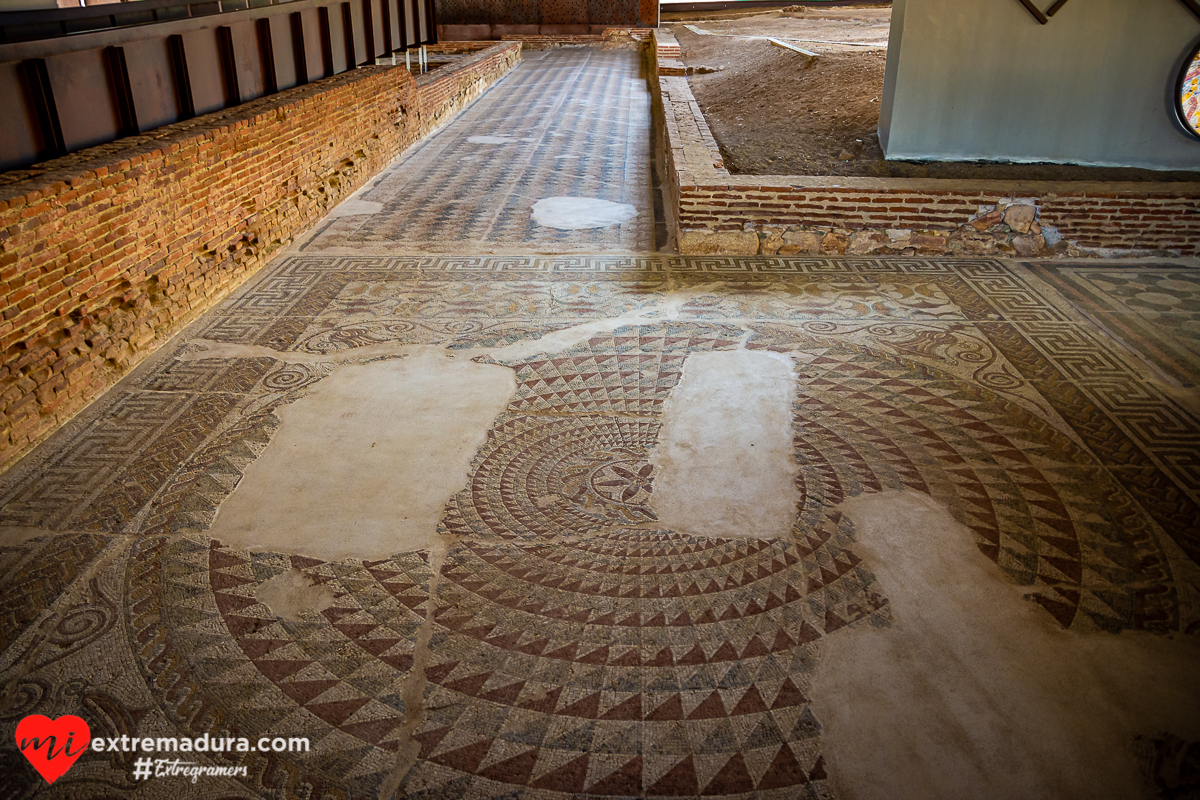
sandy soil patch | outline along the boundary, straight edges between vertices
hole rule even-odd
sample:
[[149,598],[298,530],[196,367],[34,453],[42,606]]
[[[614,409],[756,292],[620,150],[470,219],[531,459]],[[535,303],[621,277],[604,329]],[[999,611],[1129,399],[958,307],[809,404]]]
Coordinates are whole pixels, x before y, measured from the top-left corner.
[[[775,174],[977,179],[1141,181],[1200,180],[1200,172],[1174,172],[1048,164],[997,164],[974,162],[905,163],[884,161],[877,134],[891,12],[890,6],[765,12],[736,18],[708,18],[670,23],[687,66],[718,69],[689,77],[691,88],[722,151],[726,167],[734,174]],[[819,54],[815,60],[771,44],[771,36]]]

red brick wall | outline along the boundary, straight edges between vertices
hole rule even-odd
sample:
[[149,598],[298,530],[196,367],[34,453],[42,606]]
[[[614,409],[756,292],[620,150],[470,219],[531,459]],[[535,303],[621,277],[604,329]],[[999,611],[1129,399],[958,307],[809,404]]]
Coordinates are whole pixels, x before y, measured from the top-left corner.
[[504,74],[520,59],[520,44],[498,45],[416,80],[403,68],[367,67],[214,114],[179,123],[0,176],[0,468],[7,465],[73,415],[186,324],[230,292],[331,209],[438,124]]
[[682,228],[740,232],[748,222],[756,227],[801,227],[858,230],[865,229],[905,229],[955,231],[975,217],[980,206],[1002,204],[1015,197],[1036,200],[1041,226],[1054,226],[1064,238],[1080,248],[1102,248],[1177,251],[1186,255],[1200,254],[1200,189],[1196,184],[1108,184],[1091,191],[1066,184],[1022,184],[1017,187],[972,188],[959,181],[959,190],[938,189],[865,187],[824,188],[805,186],[799,176],[795,185],[777,185],[787,180],[757,177],[773,183],[765,185],[705,185],[680,187],[679,223]]
[[488,47],[468,57],[439,68],[416,79],[422,112],[423,134],[445,123],[476,98],[500,77],[508,72],[520,58],[521,43],[506,43]]
[[631,3],[598,2],[586,0],[436,0],[436,16],[439,24],[448,28],[569,26],[574,27],[629,26],[652,27],[659,23],[659,0],[637,0]]

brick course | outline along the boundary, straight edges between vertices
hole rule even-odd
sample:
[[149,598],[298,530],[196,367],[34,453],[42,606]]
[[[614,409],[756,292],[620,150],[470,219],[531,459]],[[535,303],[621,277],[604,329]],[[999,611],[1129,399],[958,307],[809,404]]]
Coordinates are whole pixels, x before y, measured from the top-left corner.
[[504,41],[521,41],[525,49],[535,50],[548,49],[555,47],[593,47],[601,49],[638,49],[654,35],[654,29],[632,28],[607,28],[602,33],[586,34],[540,34],[526,33],[504,34],[499,37]]
[[403,67],[366,67],[243,105],[86,150],[24,170],[0,174],[0,466],[4,468],[82,408],[188,323],[229,293],[340,202],[426,134],[449,119],[519,61],[520,43],[498,44],[415,80]]

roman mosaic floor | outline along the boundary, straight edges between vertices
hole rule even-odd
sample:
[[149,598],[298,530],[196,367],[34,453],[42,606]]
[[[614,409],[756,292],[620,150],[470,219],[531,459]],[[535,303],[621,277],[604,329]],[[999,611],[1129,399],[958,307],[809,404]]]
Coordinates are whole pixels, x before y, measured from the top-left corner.
[[[521,65],[455,120],[380,175],[316,229],[316,236],[303,246],[303,252],[357,255],[367,252],[469,252],[475,254],[546,252],[648,251],[654,248],[650,169],[651,153],[649,89],[637,54],[626,50],[574,50],[525,51]],[[532,212],[535,202],[564,197],[589,198],[605,206],[632,206],[643,212],[633,219],[602,228],[559,229],[538,224]]]
[[[1035,263],[977,259],[674,256],[653,251],[646,126],[636,55],[625,51],[538,52],[451,125],[425,143],[0,478],[0,796],[16,798],[615,798],[1186,797],[1200,785],[1200,268],[1194,261]],[[50,787],[16,751],[14,727],[29,714],[82,716],[97,737],[308,736],[310,753],[195,753],[198,764],[247,767],[245,777],[133,779],[135,753],[88,752]],[[637,215],[606,227],[562,230],[530,221],[533,202],[561,195],[635,206]],[[619,98],[619,113],[597,109],[596,96]]]

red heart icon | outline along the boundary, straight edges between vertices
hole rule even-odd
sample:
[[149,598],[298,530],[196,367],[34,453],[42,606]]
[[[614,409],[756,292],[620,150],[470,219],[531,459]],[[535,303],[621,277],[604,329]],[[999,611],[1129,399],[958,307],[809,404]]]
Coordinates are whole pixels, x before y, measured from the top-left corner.
[[16,730],[16,741],[19,749],[47,782],[52,784],[67,771],[87,748],[90,740],[90,728],[82,718],[72,715],[62,716],[54,720],[42,715],[31,715],[22,719]]

